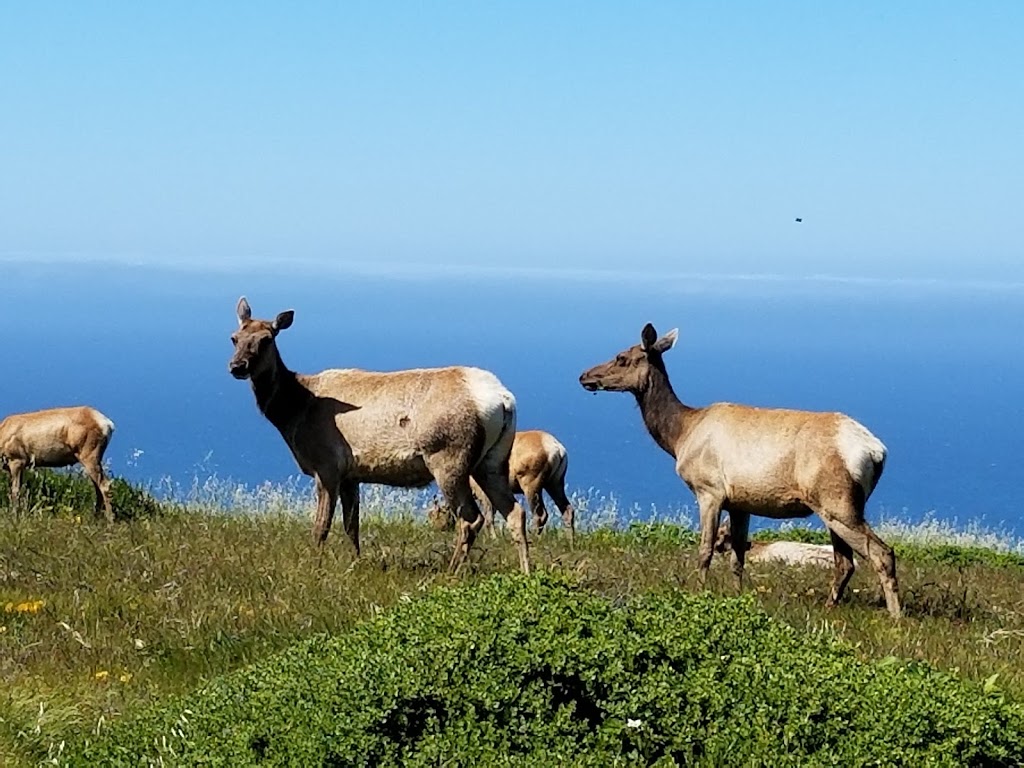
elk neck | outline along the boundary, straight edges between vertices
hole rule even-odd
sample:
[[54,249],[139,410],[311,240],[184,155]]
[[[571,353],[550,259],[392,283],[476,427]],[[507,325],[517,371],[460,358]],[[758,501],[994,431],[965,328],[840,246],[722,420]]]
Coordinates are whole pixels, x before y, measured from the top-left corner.
[[295,421],[313,398],[313,394],[299,382],[296,374],[286,367],[275,348],[275,362],[259,375],[252,377],[251,383],[259,409],[270,422],[284,435],[289,426]]
[[634,393],[646,427],[654,440],[661,448],[674,457],[679,443],[688,430],[691,419],[696,410],[682,403],[672,388],[662,360],[651,361],[649,373],[644,386]]

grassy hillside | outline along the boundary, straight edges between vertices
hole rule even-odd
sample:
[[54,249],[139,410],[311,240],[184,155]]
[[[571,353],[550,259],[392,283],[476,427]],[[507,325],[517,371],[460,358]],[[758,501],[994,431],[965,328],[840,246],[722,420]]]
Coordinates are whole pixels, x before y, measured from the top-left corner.
[[[456,581],[444,573],[451,547],[450,535],[433,531],[417,514],[398,509],[369,517],[364,528],[364,557],[354,562],[345,536],[336,530],[322,554],[309,547],[309,523],[295,515],[218,515],[178,509],[157,510],[142,493],[123,503],[135,511],[131,520],[110,527],[93,520],[91,497],[64,504],[47,504],[45,494],[35,498],[35,512],[16,523],[0,506],[0,764],[31,765],[87,734],[104,734],[111,724],[228,673],[318,636],[341,634],[414,596],[430,594],[438,587],[483,585],[492,574],[515,571],[515,551],[507,541],[482,539],[471,569]],[[812,568],[751,565],[747,601],[806,637],[841,640],[860,661],[877,661],[893,657],[925,661],[976,689],[1024,701],[1024,674],[1019,665],[1024,643],[1024,569],[1018,556],[960,546],[900,545],[899,571],[907,618],[894,624],[880,606],[874,576],[861,567],[852,582],[847,604],[828,612],[822,606],[831,574]],[[544,537],[532,550],[539,571],[569,576],[581,591],[616,606],[671,587],[695,593],[693,532],[673,526],[635,525],[626,531],[598,530],[582,535],[574,552],[557,532]],[[708,584],[716,605],[735,593],[728,569],[718,563]]]

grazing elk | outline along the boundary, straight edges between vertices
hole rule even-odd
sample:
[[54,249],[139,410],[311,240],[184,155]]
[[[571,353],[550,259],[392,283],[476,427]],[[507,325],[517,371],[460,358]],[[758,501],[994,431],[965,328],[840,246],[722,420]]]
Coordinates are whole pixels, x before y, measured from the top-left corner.
[[[565,479],[568,466],[568,458],[566,448],[550,433],[539,430],[527,430],[516,433],[509,461],[509,483],[514,493],[524,495],[538,534],[542,533],[548,521],[548,513],[544,505],[543,492],[547,492],[561,514],[563,525],[568,532],[570,547],[575,541],[574,511],[565,492]],[[481,502],[486,525],[493,532],[493,511],[481,490],[474,482],[473,492]]]
[[0,421],[0,459],[11,475],[10,499],[12,510],[17,515],[22,473],[26,467],[64,467],[79,463],[93,484],[96,496],[95,510],[98,515],[102,503],[107,520],[113,523],[114,515],[109,494],[110,484],[103,471],[102,459],[114,430],[113,422],[93,407],[80,406],[42,410],[28,413],[11,415]]
[[734,571],[741,583],[751,514],[780,519],[795,518],[818,514],[830,531],[834,552],[835,574],[827,606],[838,603],[854,570],[853,551],[872,564],[878,576],[889,612],[897,618],[901,613],[893,551],[866,525],[864,505],[880,478],[886,458],[886,447],[862,425],[844,414],[761,408],[720,402],[700,409],[683,405],[671,387],[662,355],[676,344],[676,329],[660,338],[649,322],[642,330],[641,343],[619,353],[613,359],[581,374],[579,383],[589,391],[625,391],[635,395],[648,431],[659,446],[676,459],[676,472],[696,496],[700,511],[699,574],[703,584],[712,558],[722,510],[728,511],[732,525]]
[[352,369],[332,369],[311,375],[295,374],[284,365],[276,344],[277,334],[293,325],[293,311],[281,312],[273,321],[254,319],[244,296],[237,303],[238,330],[230,337],[235,348],[228,367],[234,378],[250,380],[259,409],[280,432],[302,472],[314,478],[317,494],[317,512],[312,536],[319,546],[326,540],[339,497],[342,505],[344,529],[359,555],[359,483],[372,483],[403,487],[423,487],[435,480],[449,505],[457,511],[460,522],[450,569],[455,570],[464,562],[483,520],[470,489],[470,477],[478,482],[495,508],[505,517],[517,547],[522,571],[529,572],[524,514],[508,485],[508,462],[516,427],[516,400],[492,372],[464,367],[377,372]]

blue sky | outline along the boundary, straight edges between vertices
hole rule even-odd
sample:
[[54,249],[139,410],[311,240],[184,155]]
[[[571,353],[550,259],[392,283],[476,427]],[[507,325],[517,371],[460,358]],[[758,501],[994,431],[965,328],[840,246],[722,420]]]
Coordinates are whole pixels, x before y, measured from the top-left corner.
[[10,258],[107,257],[150,263],[230,264],[296,259],[344,264],[552,267],[565,269],[1013,280],[1024,278],[1020,208],[1024,193],[1024,2],[972,3],[670,2],[364,3],[7,3],[0,13],[0,255]]

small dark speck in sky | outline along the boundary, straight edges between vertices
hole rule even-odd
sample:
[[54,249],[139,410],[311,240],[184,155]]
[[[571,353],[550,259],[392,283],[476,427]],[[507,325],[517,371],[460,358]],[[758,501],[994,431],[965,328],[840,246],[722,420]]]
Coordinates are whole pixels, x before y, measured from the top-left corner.
[[800,217],[796,217],[795,220],[798,223],[802,223],[803,219]]

